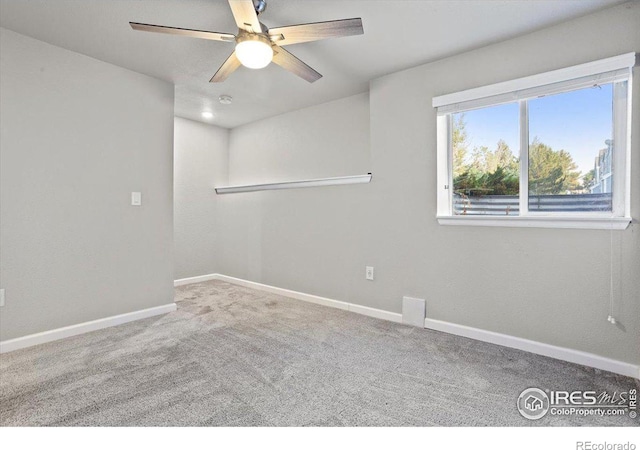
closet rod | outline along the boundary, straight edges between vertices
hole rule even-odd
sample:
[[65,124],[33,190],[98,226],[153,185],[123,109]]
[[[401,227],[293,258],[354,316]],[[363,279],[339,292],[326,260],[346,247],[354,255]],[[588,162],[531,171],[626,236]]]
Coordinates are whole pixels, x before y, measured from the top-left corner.
[[323,186],[370,183],[373,174],[369,173],[365,175],[347,176],[304,180],[262,184],[216,187],[215,190],[217,194],[224,194],[250,192],[268,190],[286,189]]

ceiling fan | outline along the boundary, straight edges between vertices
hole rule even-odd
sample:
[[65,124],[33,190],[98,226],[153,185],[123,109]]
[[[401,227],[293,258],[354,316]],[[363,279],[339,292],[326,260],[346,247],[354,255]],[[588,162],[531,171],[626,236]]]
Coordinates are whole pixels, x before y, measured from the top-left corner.
[[323,76],[282,47],[287,45],[315,41],[335,37],[341,37],[364,34],[361,18],[355,18],[269,28],[259,21],[258,16],[266,10],[266,0],[228,0],[238,29],[238,34],[223,33],[130,22],[131,27],[135,30],[154,32],[226,42],[235,42],[235,50],[212,77],[210,82],[222,82],[241,65],[253,69],[265,68],[271,61],[311,83]]

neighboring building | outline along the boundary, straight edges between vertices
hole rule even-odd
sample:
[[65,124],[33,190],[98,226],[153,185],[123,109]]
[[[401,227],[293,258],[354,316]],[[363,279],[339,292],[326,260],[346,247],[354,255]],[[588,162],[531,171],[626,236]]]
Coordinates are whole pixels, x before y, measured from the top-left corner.
[[612,193],[612,164],[613,142],[612,140],[606,140],[607,148],[600,150],[598,155],[595,159],[594,174],[595,172],[593,183],[589,189],[591,194],[604,193]]

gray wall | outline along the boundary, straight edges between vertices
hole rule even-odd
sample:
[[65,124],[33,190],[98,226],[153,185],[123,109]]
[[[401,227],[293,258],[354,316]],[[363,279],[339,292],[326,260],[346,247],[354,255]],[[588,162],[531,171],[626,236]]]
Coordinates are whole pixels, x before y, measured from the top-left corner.
[[[431,97],[629,52],[640,51],[640,3],[610,9],[525,36],[374,80],[370,87],[370,117],[365,96],[358,96],[250,124],[231,131],[229,173],[230,182],[248,182],[373,172],[373,183],[363,185],[231,195],[216,199],[223,213],[218,229],[221,245],[217,268],[224,274],[400,313],[403,294],[426,298],[428,317],[585,351],[632,363],[640,363],[640,239],[637,221],[623,231],[455,227],[440,226],[436,220],[436,123]],[[640,85],[636,76],[634,92],[632,183],[632,215],[640,216],[640,127]],[[614,312],[622,325],[615,327],[607,322],[612,275],[614,290]],[[365,281],[365,264],[376,268],[376,281]]]
[[[173,299],[172,171],[173,115],[173,85],[151,78],[2,29],[0,34],[0,286],[6,289],[6,306],[0,309],[0,339],[4,340],[91,320],[170,303]],[[143,207],[130,207],[130,191],[142,191]]]
[[176,279],[211,273],[219,271],[217,263],[219,258],[217,239],[219,235],[216,224],[219,216],[218,208],[213,187],[228,184],[228,146],[229,130],[177,117],[176,116],[174,139],[174,223],[175,275]]
[[323,177],[365,174],[370,170],[369,111],[369,93],[364,93],[312,107],[299,110],[233,129],[230,136],[229,167],[230,184],[282,181]]
[[[223,274],[267,282],[274,285],[341,299],[348,297],[352,286],[361,278],[354,273],[353,258],[359,258],[359,240],[354,225],[360,222],[359,215],[369,187],[365,185],[356,185],[219,196],[218,201],[222,207],[220,226],[221,242],[219,265]],[[368,93],[354,96],[282,115],[231,130],[229,156],[230,184],[237,184],[365,174],[371,170],[370,152],[369,105]]]

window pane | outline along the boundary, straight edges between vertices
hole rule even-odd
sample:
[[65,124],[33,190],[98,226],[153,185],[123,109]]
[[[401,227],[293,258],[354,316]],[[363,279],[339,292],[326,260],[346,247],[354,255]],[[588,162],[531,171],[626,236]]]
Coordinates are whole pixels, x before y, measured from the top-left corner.
[[612,83],[601,86],[533,99],[528,102],[529,114],[529,212],[612,212],[613,141],[612,137],[613,123],[613,92]]
[[518,215],[519,207],[519,124],[519,105],[514,103],[451,114],[452,126],[453,196],[453,210],[455,215]]

